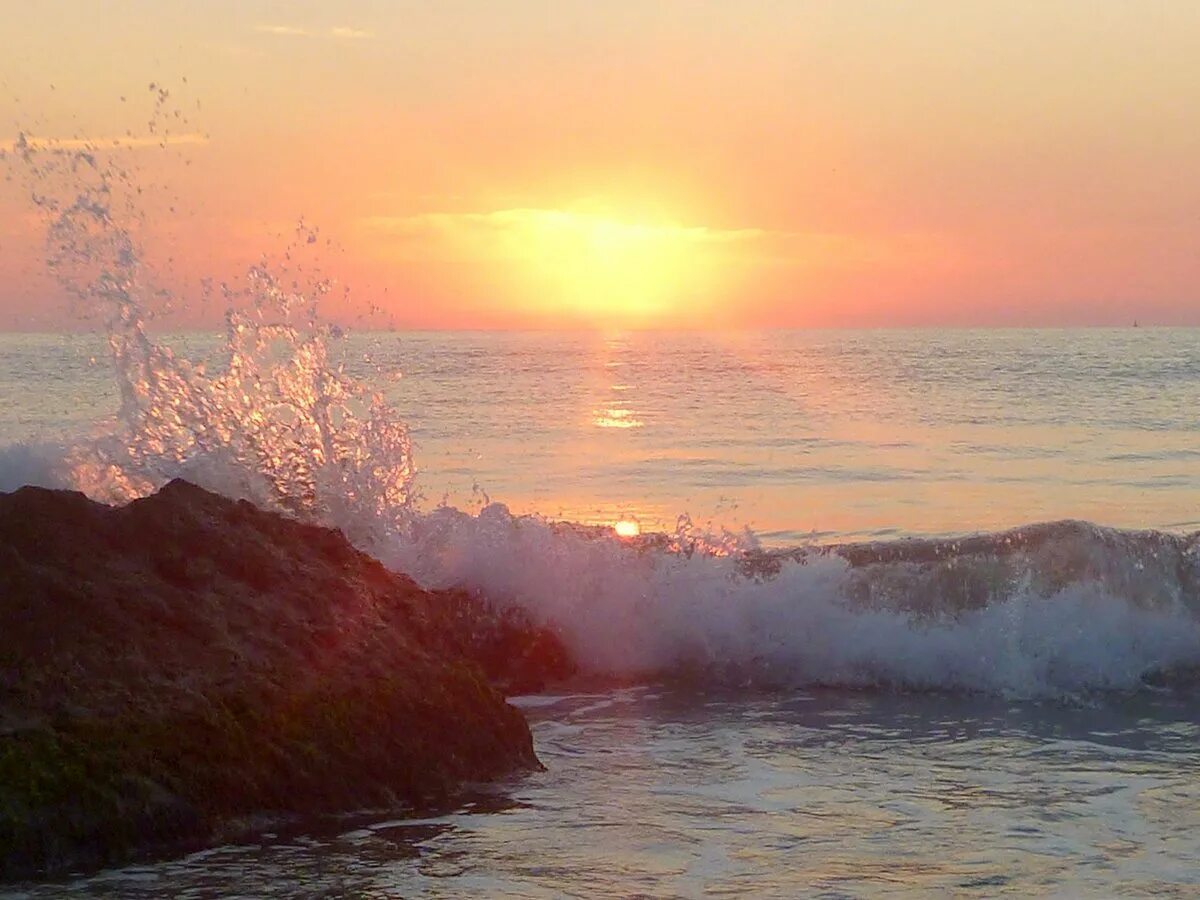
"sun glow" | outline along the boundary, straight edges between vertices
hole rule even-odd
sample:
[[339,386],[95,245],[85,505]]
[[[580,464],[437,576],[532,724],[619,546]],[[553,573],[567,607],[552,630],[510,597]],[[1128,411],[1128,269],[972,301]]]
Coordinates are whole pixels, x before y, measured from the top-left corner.
[[737,246],[758,240],[762,234],[754,229],[726,230],[680,224],[666,220],[647,221],[601,212],[543,208],[512,208],[483,213],[434,213],[400,218],[374,217],[369,226],[404,241],[394,249],[427,259],[431,256],[497,267],[498,284],[509,288],[508,304],[544,318],[575,320],[590,324],[634,327],[699,314],[704,306],[724,296]]
[[552,298],[557,296],[562,304],[592,318],[654,318],[696,286],[691,283],[691,269],[696,263],[696,234],[688,229],[672,226],[653,226],[584,214],[546,210],[529,217],[513,238],[520,243],[532,276]]

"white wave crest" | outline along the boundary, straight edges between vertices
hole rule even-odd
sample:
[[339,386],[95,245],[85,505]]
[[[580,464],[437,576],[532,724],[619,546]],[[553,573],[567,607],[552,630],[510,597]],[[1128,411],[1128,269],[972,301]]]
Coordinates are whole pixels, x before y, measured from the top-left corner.
[[776,574],[762,578],[747,575],[738,557],[666,552],[560,527],[533,517],[514,517],[495,503],[475,517],[447,509],[424,518],[411,544],[395,546],[387,561],[410,572],[430,587],[464,586],[498,602],[516,605],[557,628],[583,667],[595,673],[627,677],[682,673],[732,684],[811,685],[981,691],[1016,696],[1054,696],[1091,690],[1134,689],[1149,675],[1200,664],[1200,622],[1177,596],[1150,608],[1113,593],[1102,582],[1085,580],[1043,593],[1018,580],[1006,596],[977,609],[947,609],[935,615],[904,609],[867,608],[850,598],[851,566],[836,554],[783,562]]

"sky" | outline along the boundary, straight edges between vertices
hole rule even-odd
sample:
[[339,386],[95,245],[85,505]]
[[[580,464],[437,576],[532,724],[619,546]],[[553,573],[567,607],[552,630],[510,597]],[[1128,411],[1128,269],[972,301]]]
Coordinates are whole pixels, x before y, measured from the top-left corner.
[[[139,236],[187,317],[206,322],[216,312],[186,301],[202,278],[234,279],[264,253],[281,253],[299,218],[320,229],[321,268],[351,290],[338,294],[334,317],[407,328],[966,326],[1200,324],[1200,2],[910,0],[903,2],[772,0],[519,0],[411,2],[0,2],[0,147],[24,133],[37,139],[122,140],[149,189]],[[18,180],[0,183],[0,329],[46,329],[69,325],[68,308],[42,269],[42,229]],[[152,83],[169,91],[166,151],[147,133]]]

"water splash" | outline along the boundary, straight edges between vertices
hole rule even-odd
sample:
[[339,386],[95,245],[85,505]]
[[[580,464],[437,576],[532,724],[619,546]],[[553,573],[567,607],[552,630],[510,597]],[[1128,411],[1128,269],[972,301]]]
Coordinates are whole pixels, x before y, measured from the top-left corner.
[[[135,168],[118,148],[33,141],[21,134],[12,154],[46,223],[46,265],[84,319],[97,321],[107,334],[120,400],[118,415],[105,432],[72,448],[61,465],[63,480],[97,498],[116,503],[144,495],[171,478],[181,476],[218,491],[307,519],[335,524],[366,547],[405,533],[417,499],[411,443],[406,425],[391,413],[381,396],[348,376],[330,357],[340,332],[320,321],[319,306],[334,284],[296,261],[316,241],[317,232],[301,223],[279,262],[264,259],[249,269],[243,284],[220,286],[227,309],[222,348],[215,366],[189,361],[155,340],[146,327],[154,309],[170,300],[170,292],[149,283],[134,228],[144,220]],[[152,85],[157,100],[149,128],[153,134],[168,114],[166,90]]]

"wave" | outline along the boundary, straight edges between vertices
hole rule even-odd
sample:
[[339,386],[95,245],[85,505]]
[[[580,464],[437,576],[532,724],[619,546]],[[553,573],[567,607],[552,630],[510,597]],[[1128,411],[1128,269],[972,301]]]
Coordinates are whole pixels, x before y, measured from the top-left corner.
[[967,690],[1030,697],[1140,688],[1154,679],[1200,665],[1200,621],[1197,617],[1200,540],[1151,532],[1123,532],[1070,521],[951,541],[910,541],[769,552],[693,552],[663,545],[677,540],[666,536],[633,543],[510,513],[494,504],[475,517],[447,509],[420,522],[410,543],[396,547],[388,560],[430,586],[464,586],[496,602],[518,606],[557,629],[586,670],[629,678],[650,675],[708,679],[728,685],[886,687],[929,690]]
[[408,430],[379,397],[330,362],[338,332],[321,324],[316,308],[330,281],[296,274],[287,261],[316,241],[302,226],[283,263],[251,267],[243,289],[229,292],[223,360],[211,371],[156,343],[145,326],[146,297],[162,295],[141,283],[140,250],[119,214],[137,199],[129,167],[101,162],[92,149],[38,149],[19,140],[12,161],[47,223],[50,267],[63,286],[107,331],[121,403],[119,413],[92,436],[60,445],[16,445],[0,450],[0,489],[26,482],[81,490],[97,499],[116,503],[144,495],[175,476],[307,520],[341,528],[355,544],[429,587],[462,587],[502,606],[516,606],[558,631],[585,671],[614,678],[689,677],[729,684],[806,685],[981,691],[1017,696],[1048,696],[1141,688],[1154,678],[1200,666],[1198,539],[1151,532],[1124,532],[1070,521],[945,541],[919,540],[765,551],[749,535],[709,534],[682,523],[675,533],[623,540],[609,531],[514,514],[492,502],[475,515],[447,507],[422,510]]

